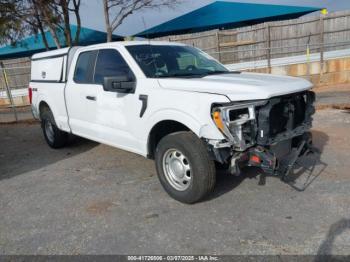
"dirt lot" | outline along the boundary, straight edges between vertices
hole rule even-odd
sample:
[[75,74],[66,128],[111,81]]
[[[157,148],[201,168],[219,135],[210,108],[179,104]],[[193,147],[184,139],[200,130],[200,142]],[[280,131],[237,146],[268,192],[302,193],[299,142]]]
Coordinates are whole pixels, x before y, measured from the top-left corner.
[[240,178],[219,172],[216,189],[213,195],[205,201],[194,205],[186,205],[176,202],[166,195],[157,179],[153,162],[133,154],[85,140],[79,140],[63,150],[51,150],[45,143],[38,124],[0,125],[0,254],[157,254],[161,253],[184,254],[350,254],[350,163],[349,159],[350,141],[350,111],[323,110],[316,113],[313,132],[315,144],[322,154],[320,159],[305,159],[304,165],[311,167],[316,160],[315,170],[311,176],[303,170],[295,170],[295,183],[286,184],[274,177],[268,177],[265,186],[258,186],[257,170],[246,170]]

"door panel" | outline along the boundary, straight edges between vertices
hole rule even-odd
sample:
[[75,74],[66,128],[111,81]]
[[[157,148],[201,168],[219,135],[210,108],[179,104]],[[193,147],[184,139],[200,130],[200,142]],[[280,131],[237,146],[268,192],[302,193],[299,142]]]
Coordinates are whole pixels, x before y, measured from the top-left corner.
[[97,138],[96,132],[97,100],[98,93],[100,88],[102,87],[93,83],[93,73],[95,62],[97,55],[97,51],[87,51],[79,54],[77,61],[73,79],[65,90],[65,94],[68,111],[69,120],[69,124],[73,133],[79,135],[91,138]]
[[104,77],[110,77],[127,76],[130,80],[135,81],[136,80],[130,68],[118,51],[114,49],[101,49],[98,53],[94,78],[95,84],[100,84],[101,90],[98,94],[97,107],[97,117],[96,121],[97,125],[101,127],[101,132],[99,132],[100,139],[107,142],[107,143],[133,151],[139,147],[137,139],[133,131],[132,127],[139,121],[137,113],[138,109],[137,105],[141,102],[138,99],[138,89],[137,87],[135,93],[128,93],[124,94],[115,92],[105,91],[102,86]]
[[104,90],[104,77],[115,77],[126,76],[133,81],[137,80],[127,63],[116,49],[99,49],[101,50],[86,51],[79,54],[73,79],[66,90],[66,98],[69,116],[69,123],[73,133],[93,140],[138,153],[142,153],[143,147],[136,136],[136,131],[140,126],[141,120],[139,116],[142,103],[139,99],[139,93],[142,88],[137,86],[133,93],[129,93],[123,94]]
[[139,121],[137,118],[136,106],[138,102],[136,94],[118,94],[111,92],[102,91],[98,96],[97,109],[97,117],[96,121],[98,126],[102,129],[99,133],[100,139],[118,147],[129,148],[133,148],[138,147],[138,142],[132,129],[133,123]]
[[96,137],[96,130],[97,108],[97,104],[98,90],[101,89],[101,86],[92,84],[71,84],[66,92],[66,96],[67,106],[69,109],[69,123],[73,133],[75,134],[92,138]]

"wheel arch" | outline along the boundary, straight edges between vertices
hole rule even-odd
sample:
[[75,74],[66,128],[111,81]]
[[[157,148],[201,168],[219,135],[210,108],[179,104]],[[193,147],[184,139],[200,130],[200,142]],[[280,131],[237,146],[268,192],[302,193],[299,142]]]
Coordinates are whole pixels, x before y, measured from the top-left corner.
[[41,115],[44,109],[46,108],[50,110],[52,113],[52,111],[49,105],[46,101],[43,100],[39,102],[38,108],[39,110],[39,115],[41,119]]
[[186,125],[176,120],[172,120],[168,119],[166,120],[162,120],[158,122],[154,125],[149,133],[149,135],[147,141],[147,157],[151,159],[154,159],[154,153],[157,146],[160,140],[167,135],[177,132],[182,131],[192,131],[194,134],[193,130]]

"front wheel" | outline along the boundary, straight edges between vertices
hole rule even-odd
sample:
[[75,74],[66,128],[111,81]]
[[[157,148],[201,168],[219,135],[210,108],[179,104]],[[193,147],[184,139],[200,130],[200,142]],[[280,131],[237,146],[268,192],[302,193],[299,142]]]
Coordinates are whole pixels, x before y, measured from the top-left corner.
[[68,134],[65,132],[60,130],[57,126],[52,113],[49,109],[44,109],[44,110],[41,115],[41,125],[45,139],[47,143],[50,147],[55,148],[55,149],[64,147],[66,145],[68,138]]
[[213,161],[209,159],[207,150],[203,142],[196,135],[191,132],[182,132],[182,131],[167,135],[158,143],[155,154],[155,159],[158,176],[161,183],[167,193],[175,199],[181,202],[190,204],[197,202],[205,197],[214,188],[216,176],[215,171],[215,165]]

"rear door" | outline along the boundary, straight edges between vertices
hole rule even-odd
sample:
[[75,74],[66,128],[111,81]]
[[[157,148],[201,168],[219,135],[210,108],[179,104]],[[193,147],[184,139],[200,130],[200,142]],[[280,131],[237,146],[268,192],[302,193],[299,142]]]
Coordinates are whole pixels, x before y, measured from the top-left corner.
[[68,110],[69,124],[73,133],[79,135],[96,140],[96,132],[99,128],[96,126],[97,118],[97,105],[96,103],[98,94],[100,87],[95,84],[93,80],[93,76],[96,59],[98,51],[96,50],[89,51],[79,52],[74,71],[73,79],[69,83],[65,91],[66,102]]

